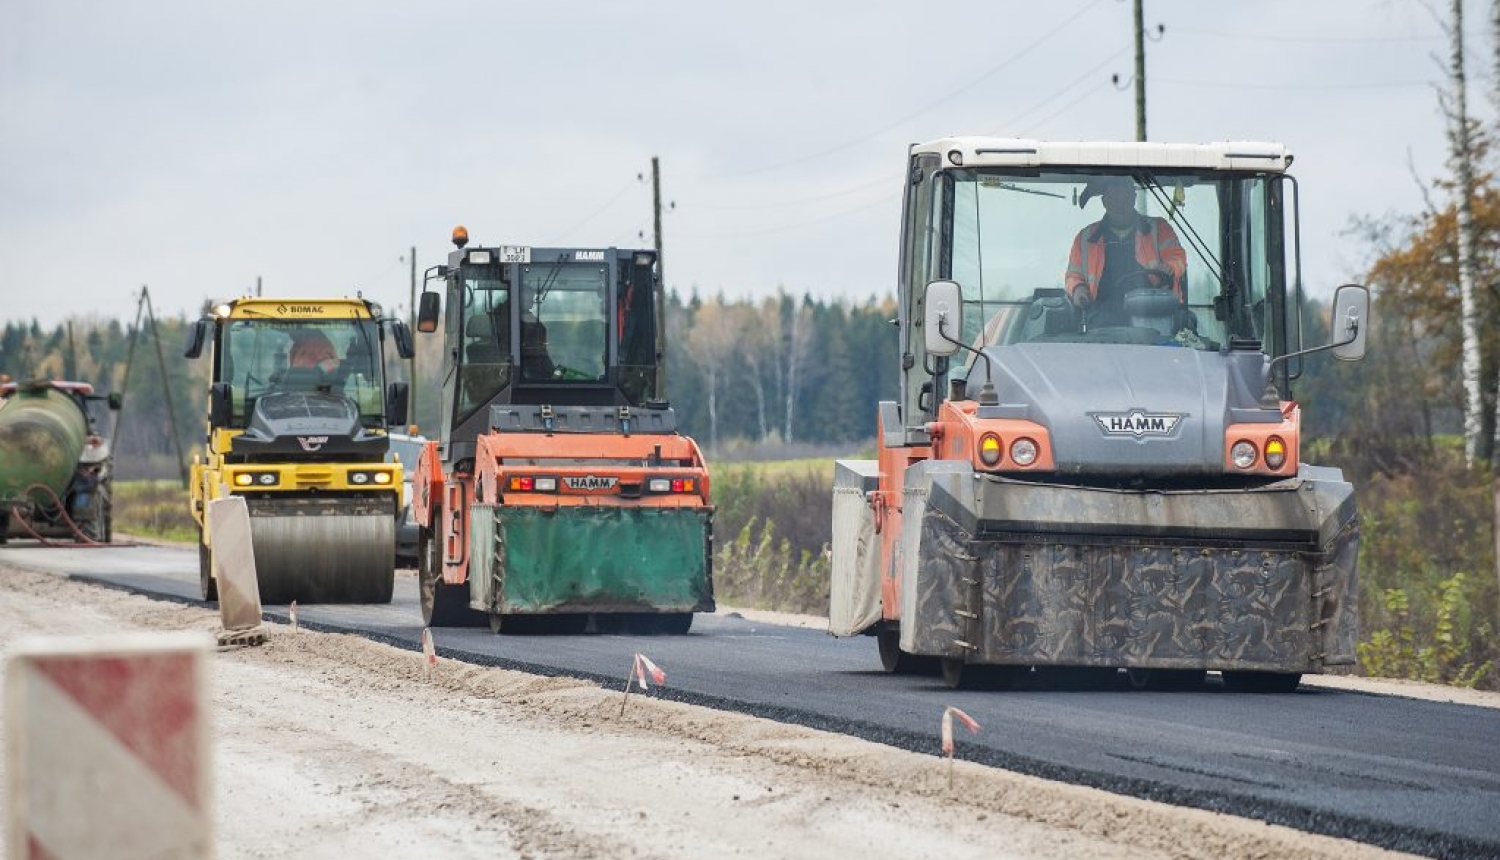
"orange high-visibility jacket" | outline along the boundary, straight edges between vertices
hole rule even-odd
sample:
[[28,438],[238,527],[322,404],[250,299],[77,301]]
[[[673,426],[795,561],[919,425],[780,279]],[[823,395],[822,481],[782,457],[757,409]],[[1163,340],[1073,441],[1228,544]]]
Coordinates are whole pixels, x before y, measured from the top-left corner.
[[[1172,273],[1173,281],[1172,286],[1179,299],[1185,302],[1186,255],[1175,232],[1165,219],[1139,215],[1136,233],[1135,254],[1138,263],[1145,268],[1165,268]],[[1104,244],[1104,218],[1080,230],[1072,245],[1065,280],[1066,293],[1072,298],[1077,287],[1087,284],[1091,299],[1096,299],[1105,263],[1106,251]]]

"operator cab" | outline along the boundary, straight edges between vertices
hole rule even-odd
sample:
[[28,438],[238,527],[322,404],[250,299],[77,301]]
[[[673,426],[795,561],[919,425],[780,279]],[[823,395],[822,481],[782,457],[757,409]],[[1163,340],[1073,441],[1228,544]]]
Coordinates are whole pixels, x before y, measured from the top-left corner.
[[440,309],[438,294],[424,291],[417,329],[434,332],[442,315],[446,363],[443,388],[444,426],[453,428],[443,444],[454,441],[460,458],[479,435],[492,429],[490,409],[496,406],[624,409],[665,407],[658,402],[658,352],[655,252],[651,250],[563,248],[520,246],[468,247],[467,232],[461,227],[454,232],[454,249],[446,265],[429,270],[427,279],[445,281],[446,305]]

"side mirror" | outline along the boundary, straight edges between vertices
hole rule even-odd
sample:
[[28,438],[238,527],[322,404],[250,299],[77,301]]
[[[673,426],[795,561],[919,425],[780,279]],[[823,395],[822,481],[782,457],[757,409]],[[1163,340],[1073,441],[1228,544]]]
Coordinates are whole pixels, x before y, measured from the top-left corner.
[[440,312],[440,295],[435,292],[425,291],[420,295],[418,313],[416,326],[418,331],[424,333],[431,333],[437,330]]
[[388,427],[396,427],[406,424],[409,394],[409,384],[404,382],[392,382],[387,385],[386,409],[385,418]]
[[932,356],[945,357],[955,354],[959,348],[958,339],[963,335],[961,286],[953,281],[932,281],[925,287],[923,326],[925,352]]
[[232,418],[232,386],[228,383],[215,383],[210,387],[209,410],[209,422],[211,427],[220,428],[229,426]]
[[1339,360],[1352,361],[1363,359],[1366,351],[1367,334],[1369,326],[1369,290],[1362,285],[1346,284],[1336,289],[1330,324],[1331,345],[1334,357]]
[[207,340],[209,321],[204,319],[198,319],[188,330],[188,335],[183,354],[185,358],[194,359],[200,357],[204,345]]
[[110,411],[121,411],[123,403],[123,395],[119,392],[111,392],[107,397],[107,404]]
[[392,325],[392,333],[397,349],[398,355],[403,359],[412,359],[415,353],[413,339],[410,329],[403,321],[395,320]]

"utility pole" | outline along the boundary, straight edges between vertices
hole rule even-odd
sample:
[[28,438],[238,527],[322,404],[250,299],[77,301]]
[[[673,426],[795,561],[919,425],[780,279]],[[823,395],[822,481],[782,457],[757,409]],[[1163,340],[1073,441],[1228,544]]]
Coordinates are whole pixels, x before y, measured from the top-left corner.
[[[416,332],[417,271],[416,249],[414,245],[410,252],[410,283],[409,318],[408,325],[412,332]],[[417,388],[418,384],[416,349],[410,361],[409,373],[408,424],[416,424],[417,398]]]
[[73,322],[70,318],[66,324],[68,350],[65,357],[64,378],[68,380],[78,380],[77,357]]
[[1136,141],[1147,141],[1145,73],[1145,50],[1143,0],[1133,0],[1135,53],[1134,58],[1134,71],[1136,114]]
[[255,294],[257,298],[262,297],[262,280],[261,276],[257,276],[256,281],[256,290]]
[[654,227],[654,245],[656,253],[657,279],[655,311],[657,376],[656,385],[656,397],[665,399],[667,378],[664,353],[665,321],[665,287],[662,233],[662,215],[659,162],[658,156],[651,159],[652,173]]

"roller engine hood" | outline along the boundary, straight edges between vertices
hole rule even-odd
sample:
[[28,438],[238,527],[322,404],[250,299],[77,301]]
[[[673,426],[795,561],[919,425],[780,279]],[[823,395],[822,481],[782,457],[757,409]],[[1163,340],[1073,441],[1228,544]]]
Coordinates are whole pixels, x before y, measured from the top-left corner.
[[335,394],[275,393],[262,396],[257,400],[247,429],[231,442],[231,452],[238,454],[361,454],[373,456],[383,455],[389,446],[385,435],[369,433],[361,424],[359,410],[350,398]]
[[[1267,359],[1259,351],[1209,352],[1182,347],[1063,343],[1029,343],[988,347],[1000,407],[981,408],[980,415],[1031,420],[1049,429],[1058,473],[1119,478],[1222,476],[1226,425],[1236,423],[1276,423],[1281,420],[1280,409],[1261,406],[1267,378]],[[969,371],[969,396],[977,396],[986,378],[985,360],[976,358]]]

